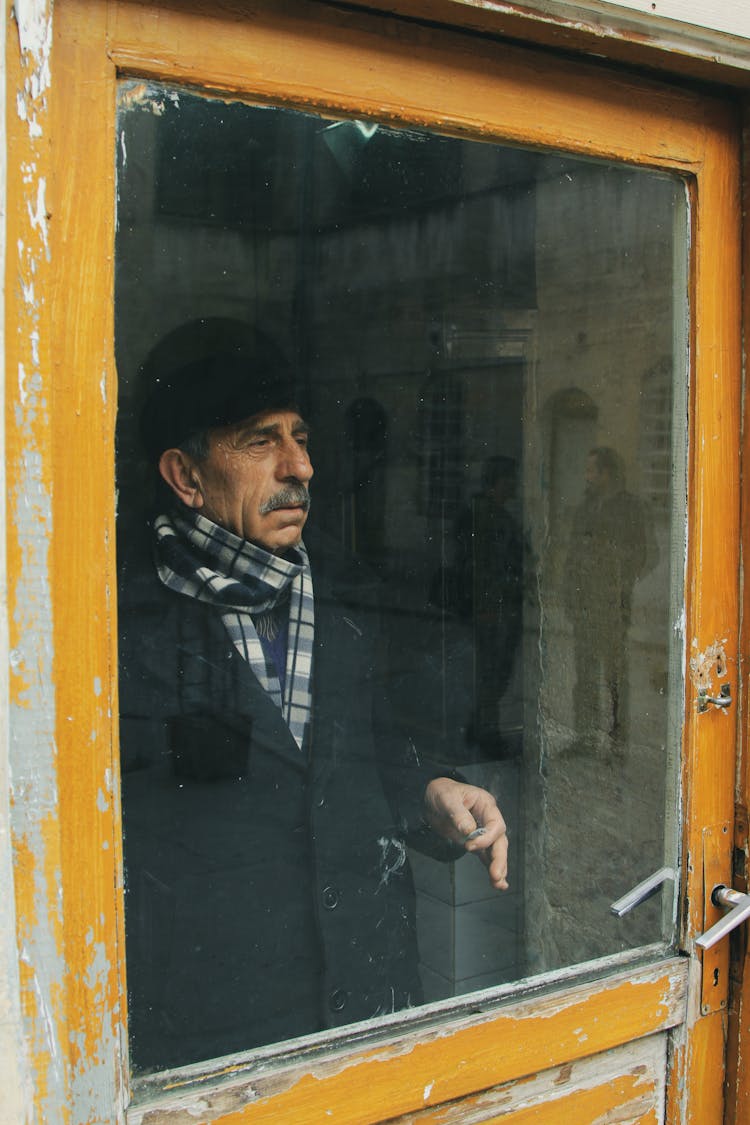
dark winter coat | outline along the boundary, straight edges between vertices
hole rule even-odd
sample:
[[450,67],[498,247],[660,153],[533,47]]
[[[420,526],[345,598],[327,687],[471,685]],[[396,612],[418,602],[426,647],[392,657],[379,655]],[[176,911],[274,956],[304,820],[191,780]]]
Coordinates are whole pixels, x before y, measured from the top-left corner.
[[315,552],[310,545],[316,616],[312,733],[309,756],[299,751],[278,710],[231,643],[215,609],[164,589],[153,574],[125,585],[121,599],[120,693],[126,886],[126,927],[132,1063],[135,1070],[175,1066],[363,1019],[420,1002],[412,884],[404,845],[446,853],[421,822],[423,788],[436,771],[418,762],[412,741],[393,729],[387,695],[387,668],[381,660],[381,620],[372,585],[353,567]]

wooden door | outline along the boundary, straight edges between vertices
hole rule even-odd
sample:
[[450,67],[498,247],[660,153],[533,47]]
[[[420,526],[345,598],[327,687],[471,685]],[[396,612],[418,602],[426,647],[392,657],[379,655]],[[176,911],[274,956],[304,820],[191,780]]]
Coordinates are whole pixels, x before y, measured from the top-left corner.
[[[151,5],[65,1],[56,5],[48,118],[53,143],[42,150],[37,133],[14,126],[40,182],[49,180],[49,245],[40,243],[40,218],[22,174],[15,185],[14,244],[38,246],[35,285],[46,293],[42,312],[32,314],[14,282],[8,300],[24,331],[9,341],[11,364],[49,379],[48,396],[30,403],[25,383],[8,399],[10,504],[17,518],[27,466],[21,443],[31,441],[52,487],[54,679],[61,827],[44,859],[59,864],[63,908],[56,940],[68,959],[56,1011],[71,1099],[87,1094],[101,1119],[118,1120],[113,1089],[120,1084],[128,1122],[210,1121],[551,1120],[594,1120],[615,1106],[630,1106],[634,1120],[692,1121],[722,1120],[724,1037],[729,980],[727,948],[699,957],[692,942],[719,916],[708,895],[715,882],[731,882],[736,709],[696,708],[699,688],[715,695],[724,682],[738,698],[739,488],[739,267],[738,128],[733,110],[720,99],[482,39],[316,5]],[[336,119],[358,119],[557,155],[559,176],[573,179],[585,160],[597,160],[683,185],[673,242],[674,318],[686,361],[676,367],[670,392],[688,417],[681,463],[667,459],[668,471],[684,474],[686,498],[670,492],[685,565],[669,588],[677,606],[678,674],[664,681],[678,723],[665,727],[678,768],[671,781],[679,910],[676,940],[658,938],[599,957],[461,997],[286,1050],[134,1081],[127,1075],[120,833],[115,726],[113,444],[116,389],[113,347],[114,170],[118,84],[121,105],[155,98],[147,82],[253,104],[287,107]],[[571,431],[591,418],[584,397],[555,400],[547,447],[563,467]],[[34,870],[22,864],[17,875],[21,908],[35,902]],[[44,1020],[30,974],[24,980],[32,1025]],[[17,630],[34,625],[20,586]],[[19,577],[23,572],[21,532],[9,547]],[[40,1047],[35,1058],[40,1083],[49,1073],[50,1059]],[[517,344],[510,357],[528,366],[533,359]],[[653,372],[644,371],[639,393],[647,394]],[[524,323],[510,318],[510,330],[523,337]],[[24,277],[24,256],[9,268]],[[548,527],[565,517],[549,509]]]

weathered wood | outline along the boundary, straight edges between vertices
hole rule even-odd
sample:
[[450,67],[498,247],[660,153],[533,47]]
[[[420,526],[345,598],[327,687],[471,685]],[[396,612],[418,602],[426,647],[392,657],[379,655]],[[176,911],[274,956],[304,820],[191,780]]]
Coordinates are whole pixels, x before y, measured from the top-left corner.
[[[59,6],[55,11],[53,131],[54,179],[51,244],[51,333],[52,385],[54,673],[56,699],[64,934],[67,968],[67,1033],[70,1044],[71,1101],[79,1121],[97,1120],[104,1111],[114,1118],[123,1102],[122,1072],[124,965],[114,951],[122,949],[120,829],[116,719],[117,713],[113,465],[113,437],[117,398],[114,358],[114,238],[115,70],[103,49],[107,10],[95,2]],[[80,91],[73,100],[66,93],[74,86]]]
[[[37,1090],[37,1121],[114,1122],[121,1118],[120,1058],[124,1000],[117,796],[113,533],[114,457],[113,279],[115,70],[249,98],[438,127],[448,132],[571,151],[681,172],[690,179],[695,209],[691,295],[694,340],[686,641],[700,653],[719,641],[728,653],[732,683],[737,682],[739,360],[738,137],[733,112],[720,99],[471,37],[302,3],[143,4],[97,0],[58,0],[48,89],[43,45],[33,57],[8,50],[12,103],[21,90],[27,116],[8,116],[15,163],[8,171],[9,255],[7,271],[9,393],[7,402],[10,608],[13,669],[16,895],[25,1015]],[[131,1121],[374,1121],[463,1097],[671,1027],[683,1018],[685,969],[681,961],[516,1005],[369,1048],[233,1081],[220,1092],[173,1089],[170,1104],[133,1109]],[[701,828],[733,818],[734,722],[718,712],[697,716],[688,684],[685,747],[686,883],[689,899],[686,947],[703,923]],[[696,961],[670,1089],[670,1121],[712,1122],[721,1116],[724,1015],[699,1017]]]
[[[169,3],[158,8],[135,0],[114,4],[108,47],[120,72],[200,86],[205,89],[335,114],[346,113],[431,126],[456,135],[465,134],[597,155],[658,167],[694,169],[702,154],[704,135],[691,134],[694,127],[702,131],[716,111],[723,118],[726,110],[693,94],[644,80],[637,83],[614,71],[603,84],[600,67],[570,63],[521,48],[435,31],[408,23],[394,24],[324,6],[313,9],[293,0],[272,15],[263,3],[226,0],[220,5]],[[569,95],[565,112],[560,112],[560,91]],[[244,22],[247,34],[237,34]],[[203,49],[195,54],[197,40]]]
[[601,1125],[629,1122],[663,1122],[667,1057],[667,1036],[656,1035],[592,1057],[499,1086],[458,1102],[418,1112],[399,1119],[394,1125],[485,1125],[512,1120],[513,1125],[558,1125],[562,1120],[581,1125],[589,1122]]
[[[742,927],[732,938],[733,961],[732,965],[733,987],[728,1026],[727,1103],[726,1125],[741,1125],[750,1118],[750,1067],[746,1064],[750,1048],[750,1021],[747,1016],[750,1005],[750,946],[746,927]],[[749,821],[750,799],[750,747],[748,722],[739,723],[738,736],[739,764],[737,774],[737,803],[735,823],[735,857],[733,886],[747,893],[750,889],[750,858]],[[750,209],[750,118],[745,104],[743,124],[743,226],[742,241],[743,275],[747,275],[750,264],[750,223],[746,220]],[[748,424],[748,398],[746,392],[743,407],[743,439],[741,451],[741,476],[745,486],[741,490],[743,558],[748,559],[750,548],[750,497],[747,486],[748,467],[750,463],[750,428]],[[746,581],[743,587],[741,652],[738,705],[741,716],[747,716],[750,699],[748,692],[748,654],[750,647],[750,587]],[[745,362],[747,362],[747,333],[750,322],[750,292],[745,284],[743,303],[743,321],[745,328]]]
[[[572,3],[567,0],[533,0],[520,3],[511,0],[371,0],[346,0],[348,7],[369,7],[410,19],[452,26],[570,52],[587,54],[661,71],[747,88],[750,83],[750,61],[747,49],[747,12],[737,0],[731,10],[716,0],[707,3],[696,0],[662,0],[626,0],[629,11],[622,4],[593,0]],[[343,0],[324,0],[341,6]]]
[[5,374],[9,679],[8,719],[10,739],[11,812],[20,991],[26,1052],[27,1082],[34,1085],[34,1107],[25,1107],[46,1122],[68,1101],[66,1014],[61,1002],[67,978],[58,904],[61,891],[61,851],[57,798],[50,575],[52,465],[50,446],[51,342],[49,329],[51,289],[49,264],[51,187],[49,81],[51,8],[43,2],[17,27],[9,17],[10,4],[3,5],[7,29],[7,141],[14,160],[8,175],[7,244],[5,283]]
[[447,1020],[366,1050],[333,1053],[309,1063],[250,1068],[250,1076],[232,1081],[228,1072],[214,1090],[202,1081],[181,1093],[179,1075],[174,1076],[168,1098],[133,1107],[128,1115],[128,1125],[187,1125],[199,1116],[202,1121],[226,1125],[324,1120],[333,1113],[340,1125],[368,1125],[427,1106],[458,1099],[477,1091],[574,1061],[679,1024],[686,1010],[687,961],[679,960],[620,972],[611,977],[503,1006],[499,1011],[467,1017],[455,1024]]

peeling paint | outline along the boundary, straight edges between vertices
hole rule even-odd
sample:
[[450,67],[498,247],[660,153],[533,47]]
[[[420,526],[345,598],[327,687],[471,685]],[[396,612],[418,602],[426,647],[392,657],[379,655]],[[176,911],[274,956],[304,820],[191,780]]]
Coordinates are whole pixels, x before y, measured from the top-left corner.
[[43,242],[46,256],[49,260],[48,215],[45,201],[46,191],[46,180],[40,177],[37,186],[35,205],[30,200],[27,205],[31,228],[40,232]]
[[[549,1039],[537,1024],[540,1019],[560,1020],[550,1033],[556,1041],[560,1030],[579,1067],[587,1054],[596,1055],[605,1026],[621,1026],[624,1013],[641,1011],[640,1034],[662,1033],[684,1019],[684,997],[688,968],[682,960],[675,960],[667,973],[663,963],[635,970],[631,966],[608,980],[575,985],[567,994],[528,996],[505,1008],[486,1011],[478,1025],[477,994],[470,999],[465,1016],[447,1022],[440,1018],[440,1011],[455,1009],[455,999],[431,1006],[435,1020],[429,1027],[418,1022],[412,1030],[403,1031],[404,1012],[396,1016],[399,1039],[361,1050],[361,1035],[371,1028],[382,1032],[388,1021],[364,1021],[354,1032],[343,1029],[327,1036],[326,1051],[295,1059],[290,1066],[280,1067],[274,1058],[235,1062],[219,1070],[193,1068],[189,1074],[173,1074],[167,1088],[154,1076],[153,1088],[147,1079],[140,1098],[128,1111],[128,1125],[185,1125],[198,1119],[204,1124],[238,1112],[252,1101],[259,1122],[310,1120],[313,1105],[321,1112],[316,1091],[326,1087],[344,1122],[377,1120],[374,1116],[359,1116],[349,1103],[355,1091],[365,1087],[371,1095],[368,1110],[387,1097],[392,1066],[407,1088],[417,1073],[424,1075],[414,1087],[415,1107],[424,1105],[424,1087],[429,1084],[432,1103],[454,1099],[462,1092],[452,1084],[456,1079],[466,1093],[477,1078],[467,1074],[475,1066],[487,1085],[506,1080],[522,1058],[527,1069],[535,1070],[535,1051]],[[570,1019],[574,1007],[579,1012],[576,1027],[588,1026],[592,1035],[585,1048],[576,1049],[571,1040]],[[487,1045],[490,1025],[494,1031],[490,1041],[512,1044],[511,1051],[484,1053],[479,1044]],[[348,1048],[351,1034],[357,1035],[351,1044],[360,1047],[353,1055]],[[525,1030],[527,1020],[538,1026]],[[641,1071],[635,1077],[636,1084],[642,1080]],[[170,1094],[166,1104],[161,1093]]]
[[[29,816],[39,817],[47,808],[56,808],[57,794],[54,785],[47,787],[56,762],[54,739],[54,698],[45,692],[52,653],[51,636],[45,615],[49,607],[46,545],[51,528],[51,514],[42,458],[35,447],[32,426],[45,421],[46,399],[43,394],[51,372],[41,372],[40,335],[38,328],[27,329],[27,341],[31,356],[28,373],[23,364],[18,365],[20,408],[15,416],[27,442],[13,494],[15,525],[23,558],[23,581],[16,590],[16,605],[24,605],[23,598],[31,595],[33,611],[13,621],[20,639],[13,653],[12,667],[17,676],[14,719],[19,761],[23,744],[20,734],[33,737],[34,759],[26,773],[19,769],[17,785],[31,787],[41,778],[42,784],[29,803]],[[26,124],[30,142],[42,138],[43,130],[33,102],[41,98],[49,83],[49,53],[51,25],[45,0],[22,0],[16,7],[20,48],[37,60],[27,87],[28,101],[20,96],[17,105],[18,119]],[[59,917],[61,890],[55,830],[47,821],[47,832],[38,820],[36,838],[19,836],[19,853],[27,844],[34,855],[43,848],[46,861],[37,881],[47,889],[44,899],[31,872],[35,891],[31,906],[46,902],[49,917],[33,912],[36,928],[35,941],[47,934],[51,951],[60,950]],[[34,281],[39,253],[49,257],[49,217],[46,204],[46,182],[29,163],[27,174],[30,191],[27,209],[29,227],[39,244],[29,248],[20,292],[31,319],[37,313],[37,295]],[[55,959],[51,960],[52,976],[42,983],[32,971],[45,951],[41,945],[24,947],[28,990],[36,995],[41,1022],[47,1027],[45,1041],[54,1057],[60,1057],[54,1033],[54,1005],[59,1002]],[[85,987],[103,1002],[103,985],[110,968],[103,945],[95,942],[92,930],[86,937],[90,955],[85,963]],[[387,864],[386,848],[397,841],[383,840],[383,879],[387,882],[403,865],[403,858]],[[81,1058],[86,1056],[87,1046],[84,1035],[69,1035]],[[208,1102],[204,1096],[194,1099],[195,1117],[200,1119]],[[97,1081],[95,1064],[82,1080],[94,1087]],[[164,104],[143,103],[145,109],[157,114],[164,111]],[[101,812],[109,807],[101,789],[96,800]],[[93,1064],[110,1048],[108,1043],[100,1044]],[[43,624],[38,641],[32,636],[32,624]],[[424,1087],[424,1100],[431,1096],[434,1081]],[[19,264],[25,251],[24,242],[18,239]],[[102,400],[107,402],[104,378],[100,385]],[[17,826],[24,827],[23,814],[16,813]],[[108,776],[106,789],[112,793],[112,778]],[[574,1032],[582,1042],[582,1028]]]
[[47,60],[51,36],[51,21],[47,17],[47,5],[44,0],[16,0],[13,8],[18,29],[19,41],[22,52],[30,54],[39,60]]
[[13,574],[10,660],[9,759],[13,790],[11,825],[16,861],[16,903],[18,936],[22,951],[19,965],[24,1037],[33,1074],[34,1109],[27,1109],[28,1120],[60,1120],[67,1100],[66,1052],[60,1040],[65,995],[62,920],[62,891],[56,762],[54,691],[52,685],[52,621],[49,570],[49,537],[51,530],[51,501],[48,466],[43,446],[50,371],[44,365],[43,318],[46,306],[37,284],[41,264],[51,260],[46,168],[49,153],[45,145],[52,25],[49,0],[17,0],[13,9],[18,32],[19,55],[14,136],[21,181],[15,211],[20,233],[15,238],[16,259],[8,261],[8,272],[15,277],[17,340],[15,370],[5,382],[16,426],[8,452],[8,548]]
[[727,660],[725,648],[728,639],[716,640],[703,651],[698,651],[698,640],[694,638],[692,644],[693,654],[690,659],[690,673],[691,679],[696,689],[713,690],[714,678],[721,679],[727,675]]
[[121,109],[126,110],[137,108],[148,110],[157,116],[162,116],[166,108],[163,92],[148,82],[133,81],[122,85],[119,92],[119,103]]
[[570,1082],[573,1069],[573,1063],[568,1063],[563,1065],[554,1080],[554,1085],[566,1085]]
[[13,10],[15,16],[21,52],[27,65],[25,75],[23,91],[18,91],[16,106],[19,118],[28,124],[29,139],[35,140],[42,137],[43,131],[40,119],[46,109],[45,94],[50,84],[50,58],[52,39],[52,21],[47,0],[16,0]]
[[26,404],[27,399],[26,384],[26,373],[23,364],[19,364],[18,377],[19,398],[22,406]]
[[[165,90],[162,86],[139,80],[134,80],[119,84],[118,99],[120,108],[125,111],[135,108],[140,108],[150,112],[157,116],[162,116],[166,109],[166,103],[170,102],[175,108],[180,106],[180,96],[178,90]],[[123,163],[126,155],[124,139],[121,135],[121,142],[123,154]]]

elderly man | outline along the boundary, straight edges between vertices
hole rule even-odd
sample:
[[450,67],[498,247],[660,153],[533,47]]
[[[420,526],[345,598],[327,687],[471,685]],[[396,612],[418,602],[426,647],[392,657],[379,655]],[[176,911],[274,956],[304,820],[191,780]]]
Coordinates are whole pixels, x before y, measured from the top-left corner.
[[410,737],[391,721],[377,586],[367,572],[312,535],[301,540],[310,507],[308,430],[273,348],[259,342],[252,355],[217,355],[189,364],[159,384],[143,415],[144,442],[160,473],[165,501],[152,524],[156,567],[145,575],[121,575],[121,724],[131,1058],[135,1070],[171,1067],[383,1014],[420,1002],[412,886],[406,845],[446,858],[471,850],[484,861],[493,887],[506,888],[507,839],[502,817],[491,794],[430,767]]

